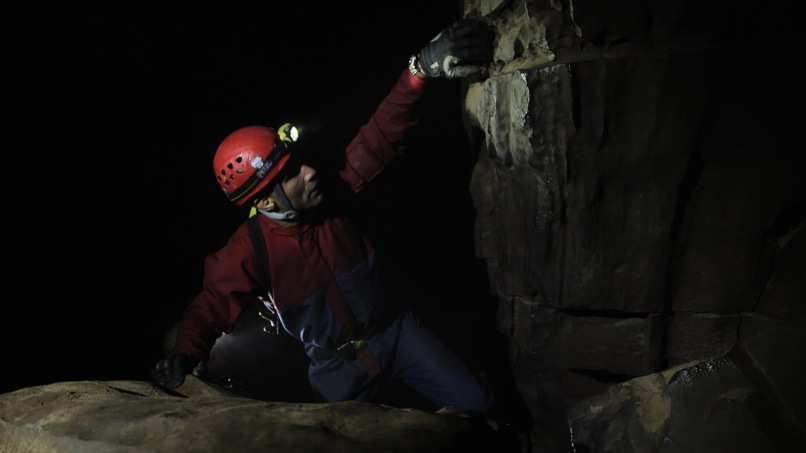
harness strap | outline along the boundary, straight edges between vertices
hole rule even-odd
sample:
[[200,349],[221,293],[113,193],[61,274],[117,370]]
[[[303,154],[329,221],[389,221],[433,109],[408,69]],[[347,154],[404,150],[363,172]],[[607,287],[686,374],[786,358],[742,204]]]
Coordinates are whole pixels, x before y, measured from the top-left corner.
[[255,216],[248,217],[248,228],[252,241],[258,266],[258,270],[264,283],[268,288],[269,263],[268,254],[266,249],[263,235],[259,223],[259,217]]

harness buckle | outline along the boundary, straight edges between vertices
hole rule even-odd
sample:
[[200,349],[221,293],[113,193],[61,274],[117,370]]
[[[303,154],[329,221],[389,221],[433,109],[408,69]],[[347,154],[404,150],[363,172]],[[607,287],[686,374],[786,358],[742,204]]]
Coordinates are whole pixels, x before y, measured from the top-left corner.
[[338,356],[345,360],[355,360],[357,355],[356,350],[357,349],[353,342],[346,342],[338,347],[336,351]]
[[262,296],[258,296],[258,299],[263,303],[264,307],[268,313],[265,313],[260,309],[257,314],[269,324],[264,326],[262,330],[267,333],[278,335],[280,334],[279,328],[280,322],[278,312],[274,304],[271,294],[269,294],[269,300],[267,300]]

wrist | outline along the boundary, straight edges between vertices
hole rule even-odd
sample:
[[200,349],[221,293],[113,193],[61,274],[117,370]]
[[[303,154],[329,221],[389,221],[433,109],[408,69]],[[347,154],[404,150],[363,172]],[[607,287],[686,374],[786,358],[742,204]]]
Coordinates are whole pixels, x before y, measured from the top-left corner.
[[413,75],[421,79],[428,77],[426,73],[422,69],[420,63],[419,53],[415,53],[410,56],[408,66],[409,72]]

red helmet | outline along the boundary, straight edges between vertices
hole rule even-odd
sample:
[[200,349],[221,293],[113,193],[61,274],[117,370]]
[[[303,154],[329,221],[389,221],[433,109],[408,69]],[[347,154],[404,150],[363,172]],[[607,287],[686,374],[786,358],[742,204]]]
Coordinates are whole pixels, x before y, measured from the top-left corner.
[[223,140],[216,151],[213,164],[218,183],[229,199],[240,206],[274,180],[290,157],[288,144],[296,140],[296,129],[289,124],[284,124],[278,133],[275,129],[262,126],[247,126],[234,131]]

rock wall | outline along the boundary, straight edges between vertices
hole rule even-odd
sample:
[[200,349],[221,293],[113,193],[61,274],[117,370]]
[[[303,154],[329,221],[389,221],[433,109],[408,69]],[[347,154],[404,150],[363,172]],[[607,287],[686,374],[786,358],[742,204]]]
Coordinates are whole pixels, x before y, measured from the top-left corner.
[[[587,434],[576,439],[576,451],[656,451],[665,437],[685,446],[686,429],[669,429],[669,418],[676,403],[665,386],[681,380],[669,370],[720,380],[726,364],[748,382],[722,379],[723,391],[743,392],[744,400],[765,401],[746,410],[748,417],[771,414],[782,429],[757,428],[758,441],[745,443],[743,451],[751,445],[789,447],[804,443],[803,385],[806,284],[806,154],[797,140],[803,91],[798,67],[803,65],[802,32],[782,2],[765,3],[717,1],[500,1],[464,0],[464,15],[483,17],[497,28],[496,64],[488,77],[465,84],[466,125],[478,157],[470,184],[475,210],[475,255],[486,263],[491,291],[498,299],[498,329],[509,337],[513,372],[538,424],[533,443],[546,451],[572,451],[571,424]],[[610,401],[624,417],[641,419],[654,442],[612,445],[612,440],[629,434],[611,426],[606,434],[580,426],[594,418],[605,427],[612,421],[586,413],[621,385],[651,377],[653,394],[664,396],[650,423],[626,400],[614,395]],[[688,386],[688,398],[704,397],[713,385]],[[770,368],[775,354],[789,356],[784,364]],[[741,436],[730,441],[741,446]]]

